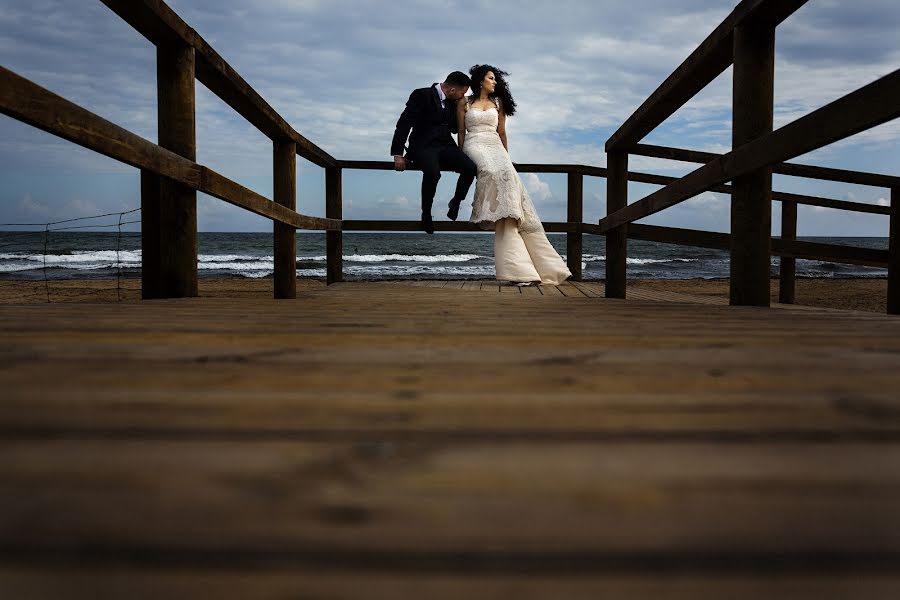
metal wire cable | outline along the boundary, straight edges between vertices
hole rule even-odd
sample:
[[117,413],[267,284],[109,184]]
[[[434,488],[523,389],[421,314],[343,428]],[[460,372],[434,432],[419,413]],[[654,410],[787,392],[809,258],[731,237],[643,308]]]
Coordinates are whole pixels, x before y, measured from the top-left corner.
[[[141,223],[141,220],[122,221],[124,216],[140,211],[140,207],[129,210],[48,222],[44,223],[0,223],[0,227],[20,227],[29,226],[34,227],[43,226],[43,244],[42,267],[47,303],[51,302],[49,279],[47,272],[47,257],[49,252],[50,232],[55,231],[117,227],[116,256],[117,290],[117,300],[122,301],[121,286],[122,273],[121,256],[122,226],[132,224]],[[97,219],[118,216],[117,223],[105,224],[68,225],[63,227],[52,227],[57,225]]]

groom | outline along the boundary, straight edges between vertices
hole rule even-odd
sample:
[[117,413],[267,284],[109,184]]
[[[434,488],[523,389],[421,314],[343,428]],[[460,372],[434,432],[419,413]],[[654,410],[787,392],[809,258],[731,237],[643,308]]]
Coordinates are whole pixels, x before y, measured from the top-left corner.
[[[395,170],[403,171],[413,163],[422,170],[423,176],[421,189],[422,227],[426,233],[433,234],[434,230],[431,213],[433,201],[441,170],[451,170],[460,174],[454,196],[450,201],[448,215],[449,219],[456,220],[460,204],[465,198],[477,171],[475,163],[466,156],[451,137],[451,133],[457,133],[456,112],[456,102],[466,94],[471,83],[469,77],[462,72],[456,71],[447,76],[444,82],[434,84],[430,87],[417,89],[412,92],[397,123],[391,146]],[[404,158],[404,146],[409,136],[409,146]]]

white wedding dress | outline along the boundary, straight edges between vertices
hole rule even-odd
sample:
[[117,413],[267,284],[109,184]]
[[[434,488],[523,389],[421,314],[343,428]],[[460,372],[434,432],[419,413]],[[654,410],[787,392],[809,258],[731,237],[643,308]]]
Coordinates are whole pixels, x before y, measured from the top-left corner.
[[550,243],[525,187],[514,167],[507,151],[503,145],[498,132],[499,113],[496,107],[484,110],[468,105],[465,120],[466,133],[462,150],[477,165],[477,176],[471,221],[486,229],[495,231],[495,262],[496,278],[501,281],[520,282],[537,282],[556,286],[572,276],[566,264]]

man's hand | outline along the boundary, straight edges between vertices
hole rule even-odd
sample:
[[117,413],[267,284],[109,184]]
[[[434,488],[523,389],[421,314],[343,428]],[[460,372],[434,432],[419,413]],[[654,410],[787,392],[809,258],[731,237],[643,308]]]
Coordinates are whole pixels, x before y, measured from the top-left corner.
[[404,157],[395,155],[394,158],[394,167],[396,171],[403,171],[407,168],[408,164],[408,160]]

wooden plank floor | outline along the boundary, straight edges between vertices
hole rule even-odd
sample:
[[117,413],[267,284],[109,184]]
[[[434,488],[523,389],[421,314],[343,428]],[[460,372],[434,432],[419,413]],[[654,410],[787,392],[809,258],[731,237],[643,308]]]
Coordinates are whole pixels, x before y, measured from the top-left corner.
[[795,311],[636,299],[607,301],[590,283],[549,289],[422,282],[415,285],[352,282],[303,292],[293,301],[205,298],[124,303],[0,306],[0,457],[0,598],[711,598],[900,598],[900,319],[869,313],[811,309]]

